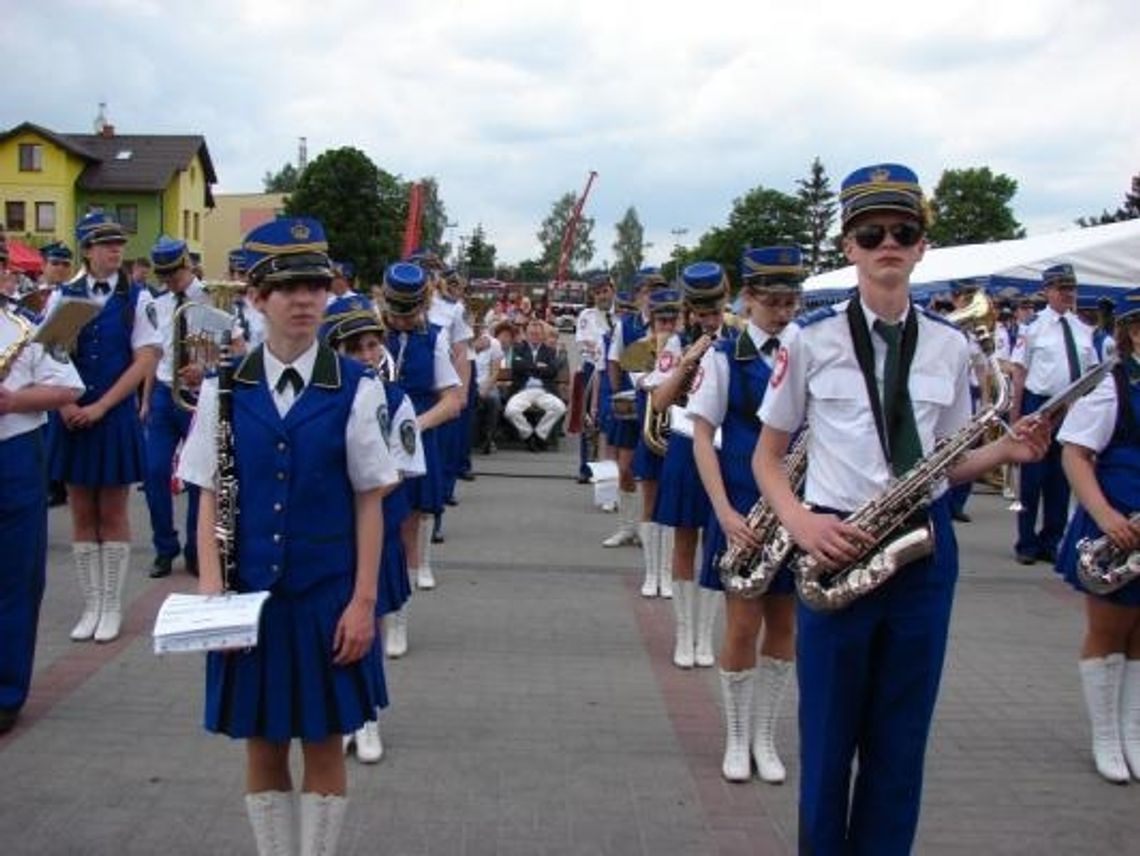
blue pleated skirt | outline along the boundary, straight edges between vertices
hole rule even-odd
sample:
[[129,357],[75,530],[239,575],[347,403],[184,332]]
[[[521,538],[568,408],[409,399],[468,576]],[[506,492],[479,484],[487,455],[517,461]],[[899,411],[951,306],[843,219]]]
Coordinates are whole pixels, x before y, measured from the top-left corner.
[[647,404],[647,396],[645,392],[639,391],[637,395],[637,419],[635,424],[637,428],[637,435],[632,466],[632,471],[635,479],[641,481],[659,481],[664,458],[650,451],[645,442],[642,427],[644,423]]
[[108,412],[103,419],[89,428],[70,430],[60,421],[49,434],[49,472],[52,480],[87,487],[119,486],[142,482],[145,475],[145,451],[142,426],[138,416],[136,396],[131,395]]
[[442,458],[439,446],[438,429],[430,429],[420,434],[424,452],[426,474],[405,480],[410,505],[413,510],[431,514],[442,511],[445,485]]
[[[1103,533],[1083,507],[1078,506],[1067,527],[1059,548],[1055,571],[1077,591],[1090,594],[1081,582],[1077,572],[1077,543],[1084,538],[1099,538]],[[1123,587],[1106,595],[1094,595],[1117,605],[1133,607],[1140,606],[1140,577]]]
[[351,597],[353,581],[349,575],[325,581],[299,594],[275,590],[263,608],[258,646],[245,652],[209,652],[206,667],[205,727],[209,731],[243,739],[255,737],[281,743],[295,738],[317,742],[333,735],[350,733],[375,717],[375,709],[388,704],[379,639],[364,658],[348,666],[333,666],[333,644],[336,625]]
[[693,454],[693,441],[689,436],[674,433],[670,435],[660,475],[656,501],[652,517],[653,521],[667,526],[696,529],[705,526],[711,513],[711,505],[698,473]]
[[384,537],[378,583],[376,614],[379,617],[399,611],[411,596],[411,588],[407,565],[406,555],[400,533],[401,524],[411,511],[406,486],[402,483],[384,498]]

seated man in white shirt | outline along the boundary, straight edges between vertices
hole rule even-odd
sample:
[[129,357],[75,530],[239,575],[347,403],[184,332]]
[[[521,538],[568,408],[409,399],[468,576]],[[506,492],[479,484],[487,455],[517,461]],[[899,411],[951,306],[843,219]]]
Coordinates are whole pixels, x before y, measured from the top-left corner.
[[[535,319],[529,322],[526,329],[526,340],[514,348],[511,364],[512,380],[512,394],[505,407],[505,415],[532,452],[544,449],[554,425],[565,412],[566,406],[554,393],[558,370],[556,352],[545,343],[546,326],[542,321]],[[543,414],[536,427],[532,427],[524,413],[533,406],[540,409]]]
[[[480,446],[484,454],[491,454],[495,448],[495,441],[503,406],[497,383],[500,371],[504,364],[504,349],[498,337],[490,335],[480,324],[472,344],[475,354],[476,389],[477,395],[475,428],[472,442]],[[504,322],[509,329],[510,322]]]

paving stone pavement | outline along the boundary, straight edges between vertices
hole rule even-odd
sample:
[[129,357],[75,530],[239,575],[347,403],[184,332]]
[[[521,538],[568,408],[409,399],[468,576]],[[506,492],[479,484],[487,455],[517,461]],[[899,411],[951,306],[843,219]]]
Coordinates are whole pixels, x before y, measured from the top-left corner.
[[[346,854],[667,854],[787,854],[795,851],[797,766],[794,693],[779,722],[779,746],[790,773],[786,786],[728,785],[720,779],[721,726],[715,669],[682,672],[671,665],[671,606],[639,597],[639,552],[598,546],[615,521],[590,507],[590,489],[573,484],[569,443],[559,453],[504,452],[476,459],[477,482],[461,485],[461,504],[445,516],[446,543],[435,548],[439,589],[415,596],[411,606],[409,655],[386,668],[392,704],[381,720],[387,755],[372,768],[350,761],[351,804],[340,851]],[[43,605],[34,689],[20,727],[0,742],[0,855],[23,854],[249,854],[255,852],[242,805],[243,747],[201,730],[202,664],[199,656],[154,657],[148,637],[154,614],[165,593],[192,587],[184,572],[156,583],[145,576],[151,556],[142,495],[133,493],[134,550],[124,637],[112,645],[75,644],[66,639],[79,608],[66,510],[53,510],[48,591]],[[948,661],[929,750],[918,854],[1133,853],[1140,828],[1140,783],[1120,788],[1103,783],[1092,770],[1075,662],[1082,626],[1081,602],[1042,566],[1018,567],[1008,555],[1013,521],[999,497],[976,496],[970,506],[976,522],[959,527],[963,561]]]

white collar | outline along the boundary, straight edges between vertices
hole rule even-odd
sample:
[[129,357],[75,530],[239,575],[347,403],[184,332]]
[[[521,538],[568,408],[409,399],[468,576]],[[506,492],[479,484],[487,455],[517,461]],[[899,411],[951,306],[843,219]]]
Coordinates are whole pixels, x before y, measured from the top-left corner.
[[310,347],[299,356],[290,364],[286,364],[273,355],[267,344],[264,348],[264,367],[266,380],[271,389],[276,389],[277,383],[285,369],[291,367],[297,371],[305,386],[309,386],[319,347],[318,341],[314,340]]

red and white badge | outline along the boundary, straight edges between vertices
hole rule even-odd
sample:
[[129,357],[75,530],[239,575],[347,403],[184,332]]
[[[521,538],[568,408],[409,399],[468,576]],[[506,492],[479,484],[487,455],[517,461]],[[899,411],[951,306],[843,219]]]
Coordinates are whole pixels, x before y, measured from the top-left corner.
[[786,347],[781,346],[777,354],[774,364],[770,382],[771,388],[775,389],[782,383],[788,367],[788,352]]
[[695,393],[698,391],[702,383],[704,375],[704,368],[702,364],[697,369],[693,378],[690,390],[690,394]]
[[673,352],[669,351],[664,351],[659,356],[657,366],[659,372],[666,373],[674,366],[675,358]]

